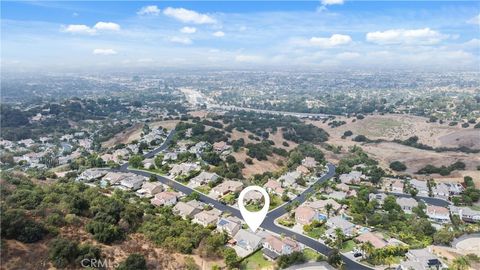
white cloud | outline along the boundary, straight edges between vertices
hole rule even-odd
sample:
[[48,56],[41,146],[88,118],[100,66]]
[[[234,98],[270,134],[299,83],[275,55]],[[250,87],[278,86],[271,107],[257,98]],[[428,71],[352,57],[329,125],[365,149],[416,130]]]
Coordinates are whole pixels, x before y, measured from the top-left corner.
[[328,38],[320,37],[313,37],[309,40],[309,44],[315,46],[317,46],[327,48],[348,44],[348,43],[352,42],[352,38],[350,36],[346,35],[337,34],[333,34],[332,36]]
[[361,56],[359,53],[355,52],[344,52],[336,55],[337,58],[341,60],[351,60],[357,58]]
[[180,32],[183,33],[188,34],[192,34],[196,32],[196,28],[194,27],[188,27],[186,26],[182,28],[181,27]]
[[89,27],[90,26],[84,25],[76,25],[72,24],[65,27],[64,27],[62,31],[65,32],[77,34],[95,34],[96,30]]
[[321,2],[324,6],[329,5],[335,5],[339,4],[340,5],[344,3],[344,0],[321,0]]
[[216,23],[216,20],[208,15],[199,13],[195,11],[182,8],[177,8],[167,7],[164,11],[165,15],[176,19],[184,23],[206,24],[212,24]]
[[119,31],[120,29],[120,25],[116,23],[110,22],[97,22],[93,28],[97,30],[115,31]]
[[137,13],[137,14],[142,16],[143,15],[152,15],[157,16],[159,15],[161,10],[155,5],[148,5],[150,6],[145,6],[140,9]]
[[97,33],[99,31],[119,31],[121,26],[117,24],[112,22],[98,22],[92,27],[90,27],[86,25],[80,24],[73,24],[65,26],[63,26],[62,31],[64,32],[78,34],[88,34],[92,35]]
[[113,55],[118,54],[116,53],[118,52],[113,49],[103,49],[97,48],[99,49],[94,49],[92,53],[95,55]]
[[473,17],[467,21],[467,23],[472,24],[480,25],[480,14],[477,14],[479,15]]
[[423,28],[421,29],[394,29],[383,31],[371,32],[367,33],[366,37],[367,41],[373,42],[379,44],[419,44],[428,45],[435,44],[448,37],[448,35],[444,35],[440,33],[429,28]]
[[175,37],[170,38],[170,41],[176,43],[178,43],[186,45],[192,44],[192,40],[190,38],[184,37],[179,37],[175,36]]
[[240,62],[258,62],[263,58],[259,57],[261,56],[251,55],[240,54],[235,56],[235,61]]
[[221,37],[225,36],[225,33],[221,31],[216,31],[218,32],[214,32],[212,35],[216,37]]

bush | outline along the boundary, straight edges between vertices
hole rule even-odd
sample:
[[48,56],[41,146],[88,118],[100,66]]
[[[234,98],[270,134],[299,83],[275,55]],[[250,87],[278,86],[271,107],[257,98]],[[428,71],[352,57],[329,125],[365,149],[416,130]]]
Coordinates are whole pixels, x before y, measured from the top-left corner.
[[368,141],[367,137],[363,135],[358,135],[352,139],[353,141],[358,142],[364,142]]
[[19,210],[8,210],[4,211],[2,208],[1,215],[1,235],[8,239],[15,239],[22,242],[27,243],[31,243],[36,242],[42,239],[47,232],[43,225],[32,220],[26,217],[25,213]]
[[390,164],[390,168],[395,171],[405,171],[407,168],[405,164],[399,161],[395,161],[391,163]]
[[109,244],[115,241],[115,240],[119,240],[123,238],[123,234],[122,233],[117,226],[107,223],[99,221],[93,221],[89,223],[88,223],[86,227],[86,230],[93,235],[96,240],[102,243]]
[[343,136],[348,137],[354,134],[353,133],[353,132],[349,130],[348,130],[344,132]]
[[130,254],[126,260],[120,264],[117,270],[147,270],[147,266],[146,261],[143,255],[134,253],[135,254]]
[[281,269],[286,268],[292,265],[296,264],[300,264],[306,262],[306,260],[305,255],[301,252],[295,251],[288,255],[283,255],[279,257],[277,263],[278,265]]

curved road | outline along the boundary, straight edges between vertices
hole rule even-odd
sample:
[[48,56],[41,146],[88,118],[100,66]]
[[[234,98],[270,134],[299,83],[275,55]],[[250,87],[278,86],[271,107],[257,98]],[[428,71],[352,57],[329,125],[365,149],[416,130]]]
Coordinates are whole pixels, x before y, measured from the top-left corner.
[[[289,202],[281,206],[270,211],[263,222],[260,227],[264,229],[278,234],[282,234],[288,236],[326,256],[327,256],[332,249],[324,244],[318,241],[306,236],[278,226],[274,222],[277,218],[287,213],[286,207],[297,200],[300,204],[304,202],[309,194],[313,192],[315,184],[324,182],[331,178],[335,175],[335,166],[331,163],[327,164],[328,171],[322,176],[312,185],[301,194]],[[211,205],[222,212],[228,212],[237,217],[243,219],[239,210],[233,207],[224,204],[204,194],[190,188],[174,180],[145,171],[130,169],[128,167],[128,163],[124,163],[119,169],[120,171],[133,173],[147,177],[152,175],[156,176],[159,181],[187,195],[196,192],[200,195],[200,201]],[[144,155],[145,159],[153,157],[158,153],[166,149],[175,133],[173,129],[168,135],[166,139],[161,146]],[[374,269],[369,267],[342,255],[342,257],[347,269],[356,269],[361,270]],[[426,197],[418,197],[429,203],[442,206],[450,203],[442,199]],[[411,197],[407,194],[395,194],[393,195],[404,197]]]

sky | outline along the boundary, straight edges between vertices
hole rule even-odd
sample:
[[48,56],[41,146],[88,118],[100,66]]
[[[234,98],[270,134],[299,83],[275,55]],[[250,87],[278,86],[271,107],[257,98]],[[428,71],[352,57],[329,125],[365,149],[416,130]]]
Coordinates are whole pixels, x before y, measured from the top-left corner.
[[1,63],[3,71],[24,70],[50,70],[102,69],[107,70],[146,68],[260,68],[337,70],[346,69],[372,69],[459,70],[480,71],[480,1],[421,1],[386,1],[323,0],[319,1],[265,1],[192,1],[155,1],[151,2],[129,1],[45,1],[1,1]]

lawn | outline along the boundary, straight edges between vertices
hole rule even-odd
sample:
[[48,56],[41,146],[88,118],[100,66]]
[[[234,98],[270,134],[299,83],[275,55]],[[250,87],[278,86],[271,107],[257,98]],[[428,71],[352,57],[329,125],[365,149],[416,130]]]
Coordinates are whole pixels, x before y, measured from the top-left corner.
[[344,242],[342,247],[341,252],[348,252],[353,251],[353,250],[356,246],[356,245],[353,240],[349,240],[345,242]]
[[281,218],[283,219],[279,219],[278,222],[279,224],[290,228],[294,226],[295,224],[295,220],[290,218]]
[[316,261],[319,255],[319,253],[315,251],[314,250],[309,248],[305,248],[303,251],[303,253],[307,261]]
[[211,189],[210,187],[206,186],[199,186],[194,189],[200,192],[205,194],[209,194],[209,193]]
[[271,210],[279,206],[284,203],[280,196],[279,196],[275,194],[269,194],[270,198],[270,203],[269,210]]
[[226,195],[221,199],[228,204],[232,205],[234,204],[236,199],[236,195],[232,193],[230,193]]
[[273,265],[275,263],[265,259],[261,250],[259,250],[254,253],[248,257],[247,257],[242,261],[240,269],[244,270],[256,269],[271,268]]
[[314,228],[310,231],[309,231],[305,233],[310,237],[317,239],[321,237],[325,232],[325,227],[323,226],[321,226],[319,227]]

